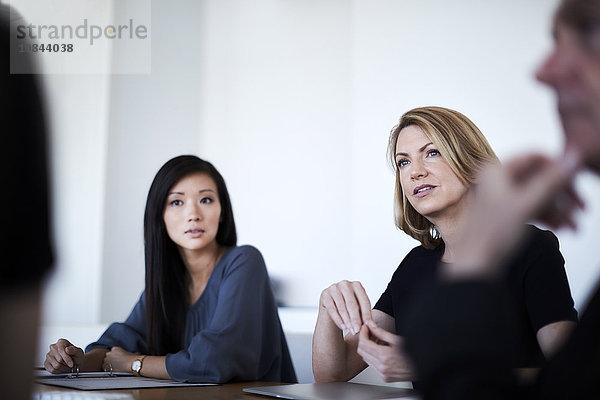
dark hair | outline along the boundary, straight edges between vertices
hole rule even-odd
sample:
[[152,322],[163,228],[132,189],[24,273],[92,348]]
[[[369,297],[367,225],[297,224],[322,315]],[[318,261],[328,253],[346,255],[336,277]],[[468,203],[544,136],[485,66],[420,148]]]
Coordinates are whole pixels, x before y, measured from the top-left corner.
[[147,324],[147,343],[149,355],[163,355],[181,350],[183,346],[183,336],[186,312],[188,304],[187,272],[176,245],[168,236],[163,217],[169,190],[181,179],[194,173],[204,173],[211,177],[216,185],[221,208],[221,219],[215,241],[222,246],[235,246],[237,242],[236,230],[231,203],[224,179],[212,164],[193,155],[183,155],[174,158],[165,163],[156,174],[148,193],[144,217],[144,235],[146,282],[145,293]]

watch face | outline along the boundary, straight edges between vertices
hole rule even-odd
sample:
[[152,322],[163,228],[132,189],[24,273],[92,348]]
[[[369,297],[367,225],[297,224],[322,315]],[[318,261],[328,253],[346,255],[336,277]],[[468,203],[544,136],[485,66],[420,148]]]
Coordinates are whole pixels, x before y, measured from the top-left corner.
[[132,370],[136,372],[140,372],[139,371],[141,367],[141,361],[139,360],[135,360],[132,364]]

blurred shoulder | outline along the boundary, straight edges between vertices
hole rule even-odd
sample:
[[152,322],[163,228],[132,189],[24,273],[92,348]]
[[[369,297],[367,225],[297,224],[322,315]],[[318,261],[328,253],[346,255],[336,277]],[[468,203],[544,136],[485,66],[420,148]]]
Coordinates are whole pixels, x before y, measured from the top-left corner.
[[548,230],[544,230],[537,227],[533,225],[527,224],[526,226],[527,238],[528,244],[536,248],[559,248],[559,243],[558,239],[554,233]]

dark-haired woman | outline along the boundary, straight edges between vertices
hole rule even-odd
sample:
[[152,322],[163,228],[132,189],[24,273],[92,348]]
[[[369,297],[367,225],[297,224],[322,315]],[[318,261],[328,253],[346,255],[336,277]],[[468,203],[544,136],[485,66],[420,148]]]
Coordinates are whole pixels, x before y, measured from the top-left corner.
[[251,246],[236,246],[237,237],[230,199],[223,178],[211,164],[194,156],[179,156],[167,162],[158,172],[149,190],[144,219],[146,288],[130,315],[124,323],[113,323],[97,341],[87,346],[86,353],[63,338],[51,346],[44,363],[47,370],[56,373],[66,372],[77,366],[80,371],[108,370],[130,372],[144,376],[194,382],[222,382],[249,380],[296,382],[296,377],[271,290],[264,261],[259,251]]

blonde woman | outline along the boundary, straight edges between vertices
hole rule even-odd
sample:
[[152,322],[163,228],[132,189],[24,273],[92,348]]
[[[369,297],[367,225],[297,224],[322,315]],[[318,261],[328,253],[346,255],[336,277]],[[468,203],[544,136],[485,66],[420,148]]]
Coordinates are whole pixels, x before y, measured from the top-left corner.
[[[413,298],[434,282],[441,264],[454,262],[454,250],[461,239],[456,233],[456,224],[468,216],[475,177],[485,162],[497,162],[497,158],[483,134],[467,117],[456,111],[440,107],[423,107],[411,110],[404,114],[391,132],[388,149],[396,173],[395,210],[397,227],[421,243],[406,256],[394,274],[385,291],[372,309],[370,300],[360,282],[338,282],[325,289],[320,296],[319,313],[313,340],[313,371],[316,382],[350,380],[370,364],[386,382],[413,380],[413,371],[402,349],[403,317]],[[528,235],[520,251],[508,263],[509,274],[505,282],[514,300],[515,313],[521,321],[520,346],[514,349],[514,367],[538,367],[562,342],[576,323],[577,317],[566,276],[557,238],[550,232],[527,225]]]

